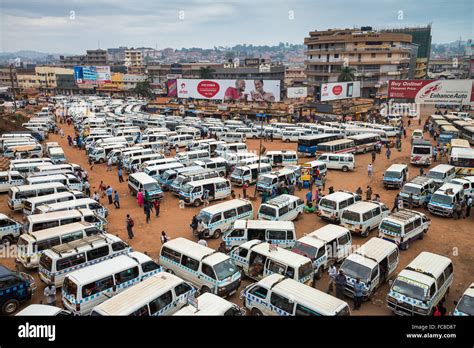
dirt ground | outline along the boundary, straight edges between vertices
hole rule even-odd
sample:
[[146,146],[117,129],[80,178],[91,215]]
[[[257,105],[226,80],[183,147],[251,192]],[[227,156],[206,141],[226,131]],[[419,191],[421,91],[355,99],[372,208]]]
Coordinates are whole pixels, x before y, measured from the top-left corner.
[[[189,225],[193,216],[199,212],[200,208],[188,207],[180,210],[177,198],[168,192],[162,200],[160,217],[152,217],[151,224],[146,224],[143,209],[138,207],[135,197],[130,196],[127,183],[119,183],[116,166],[111,172],[106,172],[106,164],[96,165],[90,170],[85,153],[68,146],[66,139],[53,134],[47,141],[58,141],[64,149],[69,162],[79,164],[89,172],[91,180],[91,191],[98,187],[101,180],[119,191],[121,210],[109,205],[109,232],[127,240],[125,224],[126,214],[130,214],[135,222],[134,231],[135,237],[130,243],[135,250],[148,253],[152,258],[156,259],[161,246],[160,235],[164,229],[171,238],[182,237],[194,240]],[[422,251],[428,251],[449,257],[453,260],[455,278],[446,302],[449,313],[454,307],[453,303],[474,280],[472,269],[474,259],[472,234],[473,230],[473,216],[465,220],[455,220],[432,215],[425,211],[432,220],[431,228],[423,240],[413,242],[407,251],[400,251],[400,260],[396,274]],[[393,150],[390,162],[385,157],[384,152],[377,156],[374,165],[374,174],[370,179],[367,174],[367,166],[371,158],[371,154],[361,154],[356,156],[356,171],[346,173],[335,170],[330,170],[327,177],[326,189],[331,186],[336,190],[342,189],[354,191],[360,186],[365,191],[367,185],[372,186],[374,194],[379,193],[382,199],[391,209],[397,190],[385,190],[382,183],[383,172],[392,163],[409,163],[410,153],[410,130],[400,152]],[[371,299],[363,304],[361,310],[352,312],[353,315],[391,315],[385,304],[385,298],[390,285],[386,283],[379,288]],[[305,215],[295,222],[298,238],[325,225],[323,221],[315,215]],[[276,140],[263,143],[267,150],[278,150],[283,149],[296,150],[296,143],[286,143]],[[39,287],[30,303],[39,303],[43,298],[43,285],[36,276]],[[6,203],[7,195],[0,196],[1,207],[0,212],[11,214]],[[327,289],[327,273],[315,286],[322,291]],[[249,150],[258,150],[259,140],[248,140]],[[422,123],[434,110],[430,108],[422,108]],[[353,244],[362,245],[367,240],[359,236],[353,236]],[[63,125],[65,135],[74,135],[74,128]],[[419,168],[410,165],[410,178],[418,174]],[[14,268],[14,258],[6,258],[2,263]],[[210,247],[217,248],[220,241],[212,239],[207,241]],[[238,292],[229,299],[242,306]],[[259,198],[253,202],[255,215],[260,202]],[[308,190],[295,191],[303,199]],[[22,213],[16,213],[12,216],[18,220],[22,219]],[[377,231],[372,231],[369,238],[377,235]],[[241,194],[241,188],[234,188],[237,194]],[[247,190],[253,195],[254,185]],[[242,287],[246,286],[250,281],[242,281]],[[100,201],[108,206],[105,197]],[[346,297],[347,302],[352,306],[351,299]],[[434,164],[446,163],[445,159]],[[300,159],[301,163],[308,161],[309,159]],[[58,288],[58,304],[60,297],[60,292]],[[420,128],[412,124],[413,129]]]

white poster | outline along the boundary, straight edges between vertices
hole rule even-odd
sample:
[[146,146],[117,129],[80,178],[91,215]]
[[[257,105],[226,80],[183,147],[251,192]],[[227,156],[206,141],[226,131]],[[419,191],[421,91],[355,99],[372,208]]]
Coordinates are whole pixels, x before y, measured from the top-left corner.
[[232,80],[212,80],[190,79],[178,79],[178,98],[213,99],[228,101],[253,101],[276,102],[280,101],[280,80],[246,80],[242,79]]
[[321,101],[339,100],[341,99],[356,98],[360,97],[360,81],[353,81],[351,82],[344,82],[330,83],[322,84],[321,89]]
[[471,103],[473,98],[472,92],[473,80],[437,80],[432,82],[431,82],[421,88],[416,94],[415,99],[415,103],[424,104],[442,104],[467,105]]
[[288,87],[287,90],[287,98],[298,98],[307,97],[308,94],[307,87]]

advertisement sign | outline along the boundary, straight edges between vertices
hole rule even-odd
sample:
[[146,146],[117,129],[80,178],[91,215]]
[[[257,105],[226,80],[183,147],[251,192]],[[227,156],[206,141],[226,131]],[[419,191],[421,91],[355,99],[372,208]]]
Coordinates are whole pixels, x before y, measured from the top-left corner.
[[306,98],[308,94],[308,90],[307,87],[288,87],[287,90],[287,98],[299,98],[304,97]]
[[388,86],[388,98],[412,99],[415,103],[426,104],[468,104],[474,102],[472,91],[473,80],[390,80]]
[[167,82],[167,93],[168,97],[177,97],[177,79],[168,79]]
[[327,83],[321,85],[321,101],[327,101],[345,99],[352,98],[356,98],[360,97],[360,81],[353,81],[351,82],[347,82]]
[[260,59],[258,58],[249,58],[244,60],[245,66],[258,66],[260,62]]
[[96,79],[99,84],[108,83],[112,82],[111,81],[111,76],[110,67],[108,66],[97,66],[95,67],[96,73]]
[[98,85],[106,83],[111,83],[111,74],[109,66],[74,66],[74,77],[76,84],[81,85]]
[[233,80],[228,79],[218,80],[184,79],[178,79],[178,98],[208,99],[230,101],[263,101],[267,102],[280,101],[280,80],[245,80],[241,79]]

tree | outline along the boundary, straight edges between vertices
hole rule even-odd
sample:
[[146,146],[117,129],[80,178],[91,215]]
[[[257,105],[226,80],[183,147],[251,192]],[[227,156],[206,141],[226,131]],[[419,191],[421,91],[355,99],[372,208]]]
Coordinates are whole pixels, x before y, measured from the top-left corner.
[[351,67],[347,66],[349,67],[343,67],[339,76],[338,77],[338,82],[347,82],[354,81],[355,77],[354,72],[355,74],[355,69]]
[[154,95],[153,90],[149,81],[147,80],[145,81],[139,82],[137,83],[135,89],[134,87],[134,92],[139,96],[144,97],[150,99],[154,98]]
[[201,67],[200,70],[200,78],[203,79],[212,79],[215,71],[214,69],[208,66],[206,67]]

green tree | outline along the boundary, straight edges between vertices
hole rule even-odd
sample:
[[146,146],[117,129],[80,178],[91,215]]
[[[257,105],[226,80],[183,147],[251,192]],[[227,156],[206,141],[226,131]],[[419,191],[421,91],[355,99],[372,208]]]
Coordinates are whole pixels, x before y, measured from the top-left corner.
[[214,69],[208,66],[206,67],[201,67],[200,70],[200,78],[203,79],[212,79],[215,71]]
[[154,95],[153,90],[149,81],[147,80],[145,81],[139,82],[137,83],[135,89],[134,87],[134,92],[139,96],[144,97],[150,99],[154,98]]
[[347,82],[354,81],[355,77],[355,69],[351,67],[343,67],[341,70],[341,72],[338,77],[338,82]]

